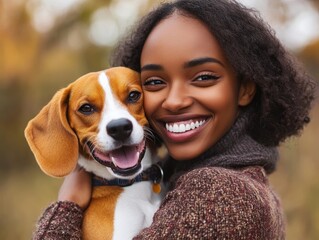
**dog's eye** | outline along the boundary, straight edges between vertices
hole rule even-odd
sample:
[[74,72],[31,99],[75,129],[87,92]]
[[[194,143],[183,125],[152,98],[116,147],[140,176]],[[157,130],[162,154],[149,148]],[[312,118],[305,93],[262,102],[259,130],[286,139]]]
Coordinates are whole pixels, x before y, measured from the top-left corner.
[[137,91],[133,91],[129,93],[128,100],[127,99],[128,103],[133,103],[137,102],[140,98],[141,97],[141,93]]
[[93,106],[89,104],[83,104],[79,109],[78,111],[82,113],[82,114],[89,115],[95,112],[95,110]]

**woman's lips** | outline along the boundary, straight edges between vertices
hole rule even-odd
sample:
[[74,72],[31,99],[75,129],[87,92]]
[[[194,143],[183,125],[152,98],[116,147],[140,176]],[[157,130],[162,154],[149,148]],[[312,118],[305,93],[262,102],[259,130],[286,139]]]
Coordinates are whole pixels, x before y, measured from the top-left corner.
[[200,118],[195,118],[186,120],[178,121],[177,120],[173,122],[172,121],[168,122],[164,122],[164,124],[162,124],[163,132],[164,136],[162,137],[166,138],[171,141],[176,142],[182,142],[189,141],[191,140],[203,130],[205,126],[212,118],[213,117],[202,117]]
[[166,130],[172,133],[183,133],[194,130],[194,129],[198,128],[206,123],[206,119],[201,119],[203,120],[191,120],[186,122],[182,122],[168,123],[165,124]]

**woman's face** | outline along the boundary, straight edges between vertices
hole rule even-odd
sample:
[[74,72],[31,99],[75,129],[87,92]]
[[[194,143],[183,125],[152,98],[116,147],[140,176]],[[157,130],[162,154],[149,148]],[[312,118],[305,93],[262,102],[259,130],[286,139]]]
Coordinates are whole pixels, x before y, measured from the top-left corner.
[[144,103],[145,111],[151,126],[160,136],[167,148],[170,155],[177,160],[187,160],[198,156],[212,146],[230,129],[237,115],[239,105],[244,105],[242,99],[243,94],[232,68],[225,57],[223,52],[216,39],[203,23],[195,19],[174,14],[168,18],[161,21],[151,32],[144,45],[141,57],[141,76],[144,93]]

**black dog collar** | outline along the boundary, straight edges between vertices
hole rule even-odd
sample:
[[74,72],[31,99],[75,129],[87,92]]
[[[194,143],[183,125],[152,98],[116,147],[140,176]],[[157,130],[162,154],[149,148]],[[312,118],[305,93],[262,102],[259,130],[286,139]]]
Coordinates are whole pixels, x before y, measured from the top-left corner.
[[[153,164],[151,167],[145,170],[134,178],[132,179],[123,179],[117,178],[109,180],[97,176],[93,176],[92,181],[92,185],[93,187],[100,186],[114,186],[125,187],[133,185],[135,183],[145,181],[152,181],[154,185],[153,189],[154,189],[156,184],[157,188],[163,178],[164,173],[160,165],[158,164]],[[157,192],[156,190],[153,191]]]

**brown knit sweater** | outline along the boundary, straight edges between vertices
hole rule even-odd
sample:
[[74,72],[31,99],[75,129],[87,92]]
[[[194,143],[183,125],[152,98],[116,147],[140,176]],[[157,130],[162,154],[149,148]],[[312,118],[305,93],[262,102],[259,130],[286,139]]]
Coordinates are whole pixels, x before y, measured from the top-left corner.
[[[152,225],[141,232],[135,239],[157,240],[162,239],[168,240],[185,239],[272,240],[285,239],[284,228],[284,219],[279,200],[268,184],[267,174],[274,170],[277,159],[277,152],[275,148],[268,148],[256,142],[245,133],[249,119],[247,114],[241,114],[232,128],[217,144],[199,157],[190,161],[175,161],[171,159],[167,163],[174,163],[174,167],[168,168],[174,170],[170,178],[170,188],[159,209],[155,214]],[[81,224],[83,213],[78,206],[69,202],[55,202],[47,209],[39,221],[33,239],[61,239],[81,239]]]
[[265,172],[262,167],[250,167],[240,170],[231,170],[223,168],[213,167],[211,168],[203,168],[194,170],[180,177],[176,184],[175,189],[168,193],[160,208],[155,215],[153,223],[149,228],[143,230],[135,239],[218,239],[241,240],[269,240],[284,239],[284,224],[279,200],[274,192],[270,189]]

